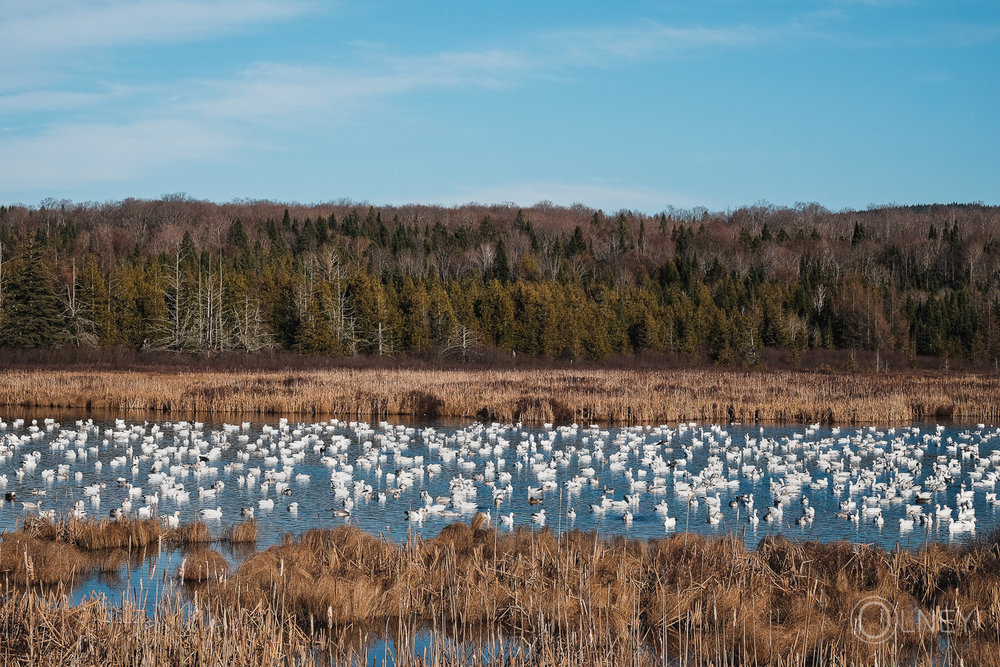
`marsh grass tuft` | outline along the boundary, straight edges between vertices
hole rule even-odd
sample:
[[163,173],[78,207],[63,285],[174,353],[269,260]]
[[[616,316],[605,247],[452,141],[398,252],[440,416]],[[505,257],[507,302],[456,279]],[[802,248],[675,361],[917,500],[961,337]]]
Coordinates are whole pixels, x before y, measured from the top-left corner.
[[259,529],[256,519],[251,518],[245,521],[236,523],[228,527],[224,533],[224,540],[233,544],[255,544],[258,538]]
[[214,581],[223,579],[229,573],[229,565],[225,558],[216,551],[205,548],[197,548],[187,554],[178,569],[178,579],[185,583]]

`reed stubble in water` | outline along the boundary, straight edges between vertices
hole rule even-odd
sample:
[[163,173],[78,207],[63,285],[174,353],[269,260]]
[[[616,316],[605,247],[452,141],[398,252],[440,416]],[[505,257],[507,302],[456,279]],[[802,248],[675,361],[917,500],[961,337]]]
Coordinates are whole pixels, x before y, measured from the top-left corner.
[[[347,639],[390,635],[400,651],[423,632],[453,643],[434,643],[434,661],[440,664],[469,664],[468,645],[502,646],[501,657],[507,665],[635,664],[726,665],[922,665],[947,657],[954,664],[996,664],[1000,659],[1000,539],[995,536],[956,546],[931,544],[918,551],[882,549],[863,544],[798,542],[768,536],[752,551],[736,536],[709,538],[683,533],[662,539],[636,540],[574,531],[562,534],[525,529],[500,534],[479,515],[470,525],[453,524],[431,539],[395,543],[348,526],[310,531],[249,556],[233,573],[200,541],[179,578],[193,582],[186,599],[196,613],[181,614],[178,604],[165,597],[151,618],[136,619],[135,627],[107,625],[108,608],[45,600],[15,561],[43,562],[52,546],[86,552],[61,540],[67,532],[48,529],[7,534],[0,546],[0,565],[9,586],[0,614],[6,662],[55,661],[55,655],[75,655],[75,662],[92,662],[119,642],[122,655],[133,655],[137,644],[158,664],[200,664],[226,656],[232,663],[287,664],[363,656],[371,645]],[[35,632],[14,614],[34,614]],[[198,644],[206,633],[224,646]],[[280,641],[260,638],[264,631],[278,633]],[[62,625],[61,635],[53,636],[57,618]],[[400,653],[400,665],[413,657]]]

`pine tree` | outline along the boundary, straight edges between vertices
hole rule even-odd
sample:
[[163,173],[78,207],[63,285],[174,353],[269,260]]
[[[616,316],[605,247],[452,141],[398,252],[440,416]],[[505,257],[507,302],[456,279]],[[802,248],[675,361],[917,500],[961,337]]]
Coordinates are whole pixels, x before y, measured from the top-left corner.
[[328,309],[327,305],[331,297],[328,284],[320,283],[312,295],[306,308],[305,316],[301,320],[297,338],[294,347],[296,351],[312,354],[325,355],[335,355],[340,352],[339,345],[332,326],[326,314]]
[[233,222],[230,227],[228,235],[229,242],[236,246],[241,251],[245,251],[247,246],[247,236],[241,220],[237,217]]
[[71,312],[75,316],[70,324],[71,334],[75,328],[75,337],[77,344],[94,345],[106,345],[113,342],[112,321],[104,279],[94,256],[89,254],[85,257],[82,269],[75,281]]
[[20,258],[4,268],[10,274],[5,278],[3,310],[0,328],[0,346],[24,348],[47,348],[56,347],[66,342],[67,334],[63,308],[55,288],[54,281],[37,246],[31,244]]
[[853,246],[863,241],[867,238],[867,235],[865,227],[860,221],[856,221],[852,235],[851,244]]
[[141,349],[162,345],[169,336],[169,315],[162,287],[162,277],[158,265],[152,265],[146,268],[132,265],[124,268],[120,276],[120,283],[116,294],[114,316],[116,328],[123,343],[136,349]]
[[396,325],[398,313],[394,306],[395,299],[386,286],[376,279],[366,274],[361,274],[350,281],[348,289],[350,308],[357,318],[358,329],[361,339],[361,351],[378,356],[392,355],[396,348]]
[[443,349],[451,339],[457,327],[457,319],[448,295],[444,288],[439,283],[435,283],[429,291],[428,300],[428,311],[430,334],[433,343]]
[[566,246],[566,255],[571,257],[572,256],[586,252],[587,246],[583,236],[582,230],[580,226],[576,226],[570,239]]
[[404,353],[413,354],[423,354],[430,349],[432,335],[427,294],[422,284],[415,284],[408,276],[404,280],[399,297],[399,309],[401,317],[400,348]]
[[492,277],[502,283],[509,282],[511,277],[510,272],[510,268],[506,252],[506,248],[503,239],[497,243],[496,254],[490,272]]
[[631,236],[629,228],[628,219],[624,211],[618,215],[618,231],[617,248],[618,252],[623,253],[629,249],[631,244]]
[[476,308],[484,329],[497,346],[504,349],[511,349],[514,339],[514,328],[515,324],[514,311],[514,303],[504,286],[497,280],[492,280],[488,285],[486,291]]

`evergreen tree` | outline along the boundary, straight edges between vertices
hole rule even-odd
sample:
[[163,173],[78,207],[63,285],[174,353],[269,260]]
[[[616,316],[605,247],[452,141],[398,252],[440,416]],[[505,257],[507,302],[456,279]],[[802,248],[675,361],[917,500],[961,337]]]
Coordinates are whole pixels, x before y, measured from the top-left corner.
[[580,226],[576,226],[570,239],[566,246],[566,255],[570,257],[576,255],[581,254],[587,251],[587,246],[583,236],[582,230]]
[[500,237],[500,233],[492,217],[486,214],[479,225],[479,238],[481,242],[486,243],[497,241]]
[[38,246],[32,244],[25,249],[21,257],[4,266],[8,274],[5,278],[2,320],[0,327],[0,346],[22,348],[47,348],[56,347],[66,342],[67,334],[63,307],[56,292],[54,280]]
[[851,245],[854,246],[863,241],[867,238],[865,227],[860,221],[856,221],[854,227],[851,240]]
[[629,249],[631,244],[631,236],[627,217],[624,211],[618,214],[618,225],[617,248],[618,252],[623,253]]
[[401,318],[400,337],[400,348],[403,353],[418,355],[426,353],[430,350],[432,335],[428,298],[423,285],[414,283],[408,276],[404,280],[399,297],[399,309]]
[[458,324],[456,316],[448,294],[440,283],[435,283],[429,291],[428,300],[428,313],[430,333],[432,344],[443,349],[452,338]]
[[312,354],[323,355],[338,355],[341,351],[332,324],[328,317],[328,305],[331,298],[328,284],[320,283],[312,294],[304,316],[301,320],[294,346],[296,351]]
[[241,220],[237,216],[234,220],[230,227],[228,235],[228,240],[240,250],[242,251],[246,250],[247,244],[247,238],[245,230]]
[[75,294],[71,309],[70,336],[76,343],[93,346],[106,345],[113,342],[112,321],[104,279],[94,256],[88,253],[74,285]]
[[510,295],[503,285],[497,280],[492,280],[487,286],[486,292],[482,297],[476,309],[483,328],[497,346],[503,349],[512,349],[514,341],[514,328],[515,324],[514,303]]
[[498,280],[502,283],[510,282],[511,276],[510,268],[506,252],[506,247],[502,239],[497,244],[496,252],[490,272],[490,276],[494,279]]

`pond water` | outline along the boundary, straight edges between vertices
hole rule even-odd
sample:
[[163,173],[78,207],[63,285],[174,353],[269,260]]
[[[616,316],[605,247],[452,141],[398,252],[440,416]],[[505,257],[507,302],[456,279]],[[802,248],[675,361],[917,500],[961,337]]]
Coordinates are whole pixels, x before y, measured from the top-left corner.
[[[500,530],[543,524],[555,531],[576,529],[648,539],[686,530],[709,535],[738,533],[751,549],[767,534],[782,533],[795,539],[852,541],[915,548],[927,541],[958,541],[994,530],[1000,509],[995,496],[1000,463],[1000,430],[994,427],[917,424],[887,428],[851,428],[685,424],[634,427],[521,425],[466,423],[370,424],[332,420],[318,423],[216,423],[27,417],[6,412],[0,424],[0,497],[11,497],[0,506],[0,529],[13,530],[29,512],[79,513],[100,519],[116,509],[192,521],[209,509],[222,513],[204,520],[216,534],[251,510],[260,526],[260,549],[279,541],[285,533],[349,523],[389,539],[404,541],[409,530],[430,538],[447,524],[488,512]],[[114,598],[140,589],[154,600],[184,557],[180,552],[164,552],[114,577],[95,580],[75,589],[75,598],[98,590]],[[747,522],[755,509],[760,523]],[[239,553],[223,553],[235,563]],[[665,528],[665,515],[676,521]]]

